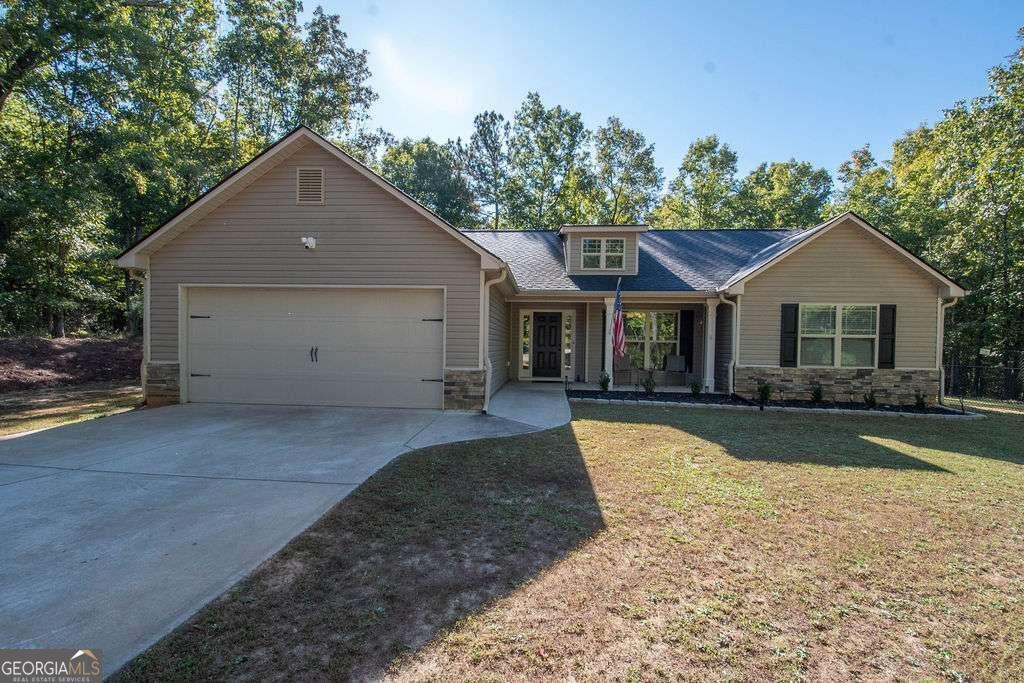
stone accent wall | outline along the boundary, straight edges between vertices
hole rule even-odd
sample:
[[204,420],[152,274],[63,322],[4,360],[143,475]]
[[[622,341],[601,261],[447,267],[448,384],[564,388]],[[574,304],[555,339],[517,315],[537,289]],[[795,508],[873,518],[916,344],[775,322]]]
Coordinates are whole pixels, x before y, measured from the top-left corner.
[[166,362],[149,362],[146,368],[146,378],[144,388],[145,401],[147,406],[159,406],[178,403],[180,399],[179,374],[179,364]]
[[879,403],[895,405],[914,405],[915,393],[919,391],[925,394],[930,404],[938,401],[940,378],[938,370],[810,368],[741,367],[735,368],[735,392],[741,396],[756,400],[759,380],[773,384],[772,399],[810,400],[813,385],[821,384],[825,401],[862,402],[864,394],[873,389]]
[[461,370],[445,369],[444,374],[444,409],[483,410],[485,383],[485,372],[481,370]]

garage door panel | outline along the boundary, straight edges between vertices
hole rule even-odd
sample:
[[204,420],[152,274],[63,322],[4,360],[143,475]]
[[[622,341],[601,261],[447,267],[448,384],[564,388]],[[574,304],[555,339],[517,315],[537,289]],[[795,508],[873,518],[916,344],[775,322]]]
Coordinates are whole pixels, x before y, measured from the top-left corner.
[[[442,376],[443,358],[442,324],[443,298],[439,290],[197,288],[189,291],[189,399],[193,401],[294,404],[352,405],[438,408],[442,405],[443,385],[435,380]],[[310,357],[310,347],[317,347],[315,359]]]

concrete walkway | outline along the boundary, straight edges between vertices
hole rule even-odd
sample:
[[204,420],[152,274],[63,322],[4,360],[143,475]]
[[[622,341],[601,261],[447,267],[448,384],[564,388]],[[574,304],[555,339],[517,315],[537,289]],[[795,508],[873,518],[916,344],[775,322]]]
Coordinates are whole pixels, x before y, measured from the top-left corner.
[[191,404],[126,413],[0,441],[0,517],[3,521],[3,551],[0,555],[0,647],[87,647],[103,649],[104,672],[109,674],[251,571],[390,460],[411,449],[448,442],[528,433],[568,419],[568,405],[560,389],[512,385],[495,396],[490,415],[441,411]]
[[565,395],[564,387],[561,383],[547,382],[509,382],[491,397],[488,414],[510,420],[539,429],[548,429],[564,425],[570,421],[571,417],[569,405]]

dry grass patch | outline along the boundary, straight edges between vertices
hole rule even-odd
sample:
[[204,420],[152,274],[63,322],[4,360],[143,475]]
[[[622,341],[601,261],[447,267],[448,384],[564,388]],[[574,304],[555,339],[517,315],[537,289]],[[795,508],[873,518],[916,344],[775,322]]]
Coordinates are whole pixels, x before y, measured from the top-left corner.
[[58,388],[9,393],[0,398],[0,436],[58,426],[132,410],[142,405],[142,391],[138,385],[119,383],[100,383],[71,388]]
[[985,403],[988,419],[966,422],[665,408],[577,405],[571,426],[541,434],[432,448],[410,453],[379,473],[251,576],[120,672],[124,679],[235,678],[530,679],[534,678],[843,679],[1024,678],[1024,453],[1021,446],[1024,410],[1011,403]]

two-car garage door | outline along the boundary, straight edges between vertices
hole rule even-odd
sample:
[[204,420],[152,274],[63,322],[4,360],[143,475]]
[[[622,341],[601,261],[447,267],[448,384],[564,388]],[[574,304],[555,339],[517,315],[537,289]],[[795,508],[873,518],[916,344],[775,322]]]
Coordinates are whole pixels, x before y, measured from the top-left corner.
[[429,408],[443,407],[443,297],[440,289],[345,289],[194,287],[188,288],[188,401]]

